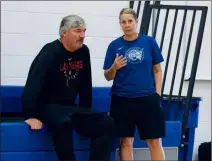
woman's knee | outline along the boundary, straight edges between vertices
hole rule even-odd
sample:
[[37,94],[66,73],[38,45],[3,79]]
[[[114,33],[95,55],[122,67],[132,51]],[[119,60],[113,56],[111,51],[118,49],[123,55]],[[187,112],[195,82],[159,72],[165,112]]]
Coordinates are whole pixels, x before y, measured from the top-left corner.
[[131,137],[125,137],[120,139],[120,143],[122,148],[132,147],[133,143],[133,138]]
[[161,146],[161,140],[159,139],[147,139],[146,142],[149,148],[157,148]]

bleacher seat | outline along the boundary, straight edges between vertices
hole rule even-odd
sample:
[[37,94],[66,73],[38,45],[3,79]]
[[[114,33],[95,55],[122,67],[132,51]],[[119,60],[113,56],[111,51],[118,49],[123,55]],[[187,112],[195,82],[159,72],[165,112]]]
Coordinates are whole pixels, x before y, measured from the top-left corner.
[[[17,121],[19,120],[13,121],[7,119],[1,121],[0,139],[1,141],[0,146],[0,153],[2,161],[17,160],[30,160],[28,161],[34,160],[38,161],[43,160],[57,160],[57,159],[52,143],[51,138],[48,136],[50,135],[46,130],[45,126],[40,130],[31,130],[27,124],[23,120]],[[1,86],[1,112],[8,113],[15,112],[17,113],[22,111],[22,107],[21,105],[20,98],[23,87],[17,86]],[[166,137],[162,139],[163,147],[175,147],[179,146],[180,142],[181,130],[181,121],[166,121]],[[93,109],[103,112],[109,112],[110,102],[110,88],[106,87],[93,87]],[[88,160],[90,139],[79,135],[74,131],[74,147],[77,159],[85,161]],[[147,146],[144,141],[139,139],[138,133],[136,131],[134,142],[134,148],[146,148]],[[114,141],[114,150],[111,154],[111,159],[115,161],[116,150],[119,146],[118,137],[115,143]]]

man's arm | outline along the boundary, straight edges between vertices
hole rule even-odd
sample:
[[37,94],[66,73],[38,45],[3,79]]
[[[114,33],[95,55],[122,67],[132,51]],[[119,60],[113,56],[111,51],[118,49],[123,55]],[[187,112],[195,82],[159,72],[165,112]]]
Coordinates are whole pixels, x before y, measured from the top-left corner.
[[91,68],[90,53],[88,48],[86,47],[87,48],[86,51],[87,53],[86,54],[87,56],[85,61],[86,61],[84,65],[85,65],[84,68],[85,68],[83,74],[82,78],[81,76],[81,81],[79,82],[82,82],[78,85],[80,85],[79,98],[79,106],[87,108],[92,108],[92,75]]
[[37,57],[34,60],[30,68],[27,80],[25,85],[24,90],[22,94],[22,103],[23,111],[25,119],[33,118],[37,118],[36,112],[37,106],[41,103],[41,99],[40,97],[42,88],[44,84],[46,74],[49,68],[51,63],[52,63],[48,53],[44,53],[41,51],[43,53],[39,53]]

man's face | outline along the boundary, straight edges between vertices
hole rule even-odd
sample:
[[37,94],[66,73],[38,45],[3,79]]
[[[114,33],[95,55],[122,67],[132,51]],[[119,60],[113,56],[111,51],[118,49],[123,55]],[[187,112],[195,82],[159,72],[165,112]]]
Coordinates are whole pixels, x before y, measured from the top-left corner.
[[64,38],[64,41],[65,39],[67,45],[73,47],[71,48],[75,48],[76,50],[82,47],[84,41],[86,28],[85,26],[81,26],[79,27],[73,27],[68,30],[68,31],[63,34]]
[[120,18],[120,24],[123,31],[125,35],[130,35],[135,33],[136,32],[137,22],[133,16],[132,14],[122,14]]

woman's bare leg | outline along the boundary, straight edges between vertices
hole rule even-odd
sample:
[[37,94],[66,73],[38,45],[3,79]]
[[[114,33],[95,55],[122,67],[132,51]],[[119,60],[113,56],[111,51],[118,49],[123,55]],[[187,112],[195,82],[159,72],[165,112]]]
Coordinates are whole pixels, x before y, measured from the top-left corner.
[[161,144],[160,139],[147,139],[146,142],[150,150],[151,158],[152,161],[160,161],[158,160],[162,161],[165,160],[165,157],[163,148]]
[[120,160],[123,161],[132,161],[133,159],[133,138],[131,137],[123,137],[125,138],[121,138],[120,141]]

